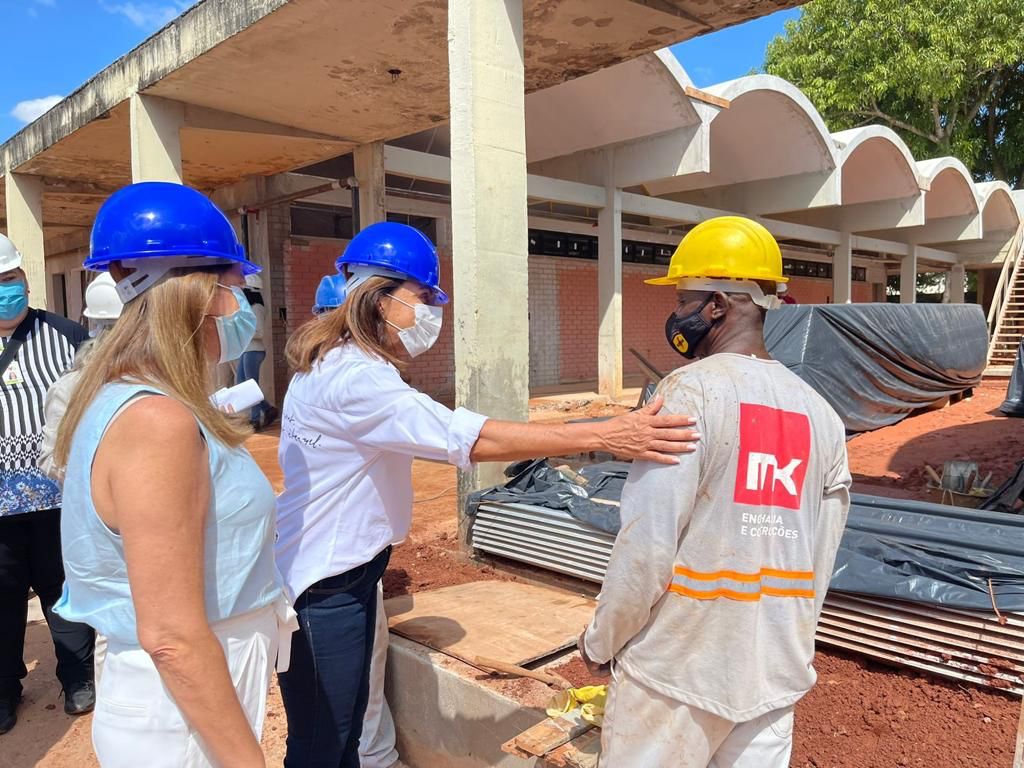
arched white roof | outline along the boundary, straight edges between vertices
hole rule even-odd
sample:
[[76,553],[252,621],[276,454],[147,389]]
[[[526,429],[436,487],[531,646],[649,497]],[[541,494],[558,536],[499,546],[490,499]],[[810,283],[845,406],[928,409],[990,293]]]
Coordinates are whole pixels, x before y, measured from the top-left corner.
[[680,65],[669,66],[663,56],[650,54],[526,95],[526,129],[528,162],[535,162],[584,150],[644,138],[682,127],[699,125],[701,118],[684,89],[692,84]]
[[884,126],[870,125],[831,134],[838,151],[837,161],[841,170],[842,204],[847,205],[896,198],[915,196],[926,184],[908,147],[898,134]]
[[1004,181],[981,182],[975,185],[976,192],[979,199],[983,222],[983,231],[986,235],[993,231],[1004,231],[1015,230],[1020,224],[1021,218],[1014,201],[1010,187]]
[[928,183],[928,191],[925,197],[925,220],[974,214],[980,211],[979,202],[971,174],[961,161],[952,157],[942,157],[917,162],[917,167],[921,177]]
[[836,148],[821,116],[802,92],[789,82],[771,75],[754,75],[726,82],[704,89],[709,94],[728,100],[731,105],[710,118],[710,172],[692,177],[681,177],[669,188],[657,190],[657,194],[783,177],[797,174],[830,171],[836,168]]

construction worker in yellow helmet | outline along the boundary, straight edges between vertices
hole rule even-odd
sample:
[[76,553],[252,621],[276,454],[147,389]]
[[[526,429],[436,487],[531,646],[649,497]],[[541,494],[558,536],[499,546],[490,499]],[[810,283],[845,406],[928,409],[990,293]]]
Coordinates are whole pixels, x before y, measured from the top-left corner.
[[601,765],[610,768],[665,766],[684,768],[787,768],[791,752],[794,704],[814,685],[814,633],[849,507],[849,483],[843,423],[823,398],[766,352],[763,336],[764,314],[777,306],[776,285],[785,282],[779,246],[763,225],[741,217],[722,217],[703,222],[688,233],[671,259],[667,275],[647,282],[677,288],[678,306],[666,322],[667,341],[686,358],[701,358],[673,372],[658,385],[668,411],[695,415],[703,438],[695,451],[669,467],[634,461],[621,499],[621,524],[593,621],[578,641],[582,656],[593,672],[613,670],[603,729]]

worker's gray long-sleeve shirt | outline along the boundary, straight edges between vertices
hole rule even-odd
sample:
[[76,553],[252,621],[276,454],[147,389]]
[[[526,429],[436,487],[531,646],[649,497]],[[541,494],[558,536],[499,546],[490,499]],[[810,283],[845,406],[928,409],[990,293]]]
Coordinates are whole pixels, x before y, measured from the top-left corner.
[[732,354],[716,354],[670,374],[657,390],[666,398],[663,412],[695,415],[703,438],[697,450],[673,466],[636,462],[631,471],[621,501],[622,527],[616,541],[595,616],[585,638],[587,654],[600,663],[615,658],[627,674],[664,695],[738,723],[797,701],[814,683],[814,633],[848,511],[850,483],[843,426],[837,414],[817,393],[780,363]]

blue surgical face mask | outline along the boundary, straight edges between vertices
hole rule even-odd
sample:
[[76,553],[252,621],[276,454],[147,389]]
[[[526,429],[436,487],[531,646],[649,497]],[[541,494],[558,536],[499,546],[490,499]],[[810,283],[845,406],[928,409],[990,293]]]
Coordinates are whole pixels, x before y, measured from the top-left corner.
[[0,284],[0,321],[11,321],[18,317],[28,306],[27,286],[23,281],[13,283]]
[[254,313],[242,290],[236,287],[220,285],[231,291],[238,303],[238,310],[230,315],[215,317],[220,346],[220,363],[228,362],[239,359],[253,339],[258,324]]

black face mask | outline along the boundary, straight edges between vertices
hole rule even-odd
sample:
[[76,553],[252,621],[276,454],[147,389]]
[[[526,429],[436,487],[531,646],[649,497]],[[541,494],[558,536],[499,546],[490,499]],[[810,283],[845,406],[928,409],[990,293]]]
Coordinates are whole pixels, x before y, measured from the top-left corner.
[[709,294],[697,310],[681,318],[673,312],[667,319],[665,326],[666,337],[671,346],[680,354],[690,360],[696,357],[696,348],[712,328],[714,324],[705,320],[701,315],[702,310],[712,301],[713,294]]

